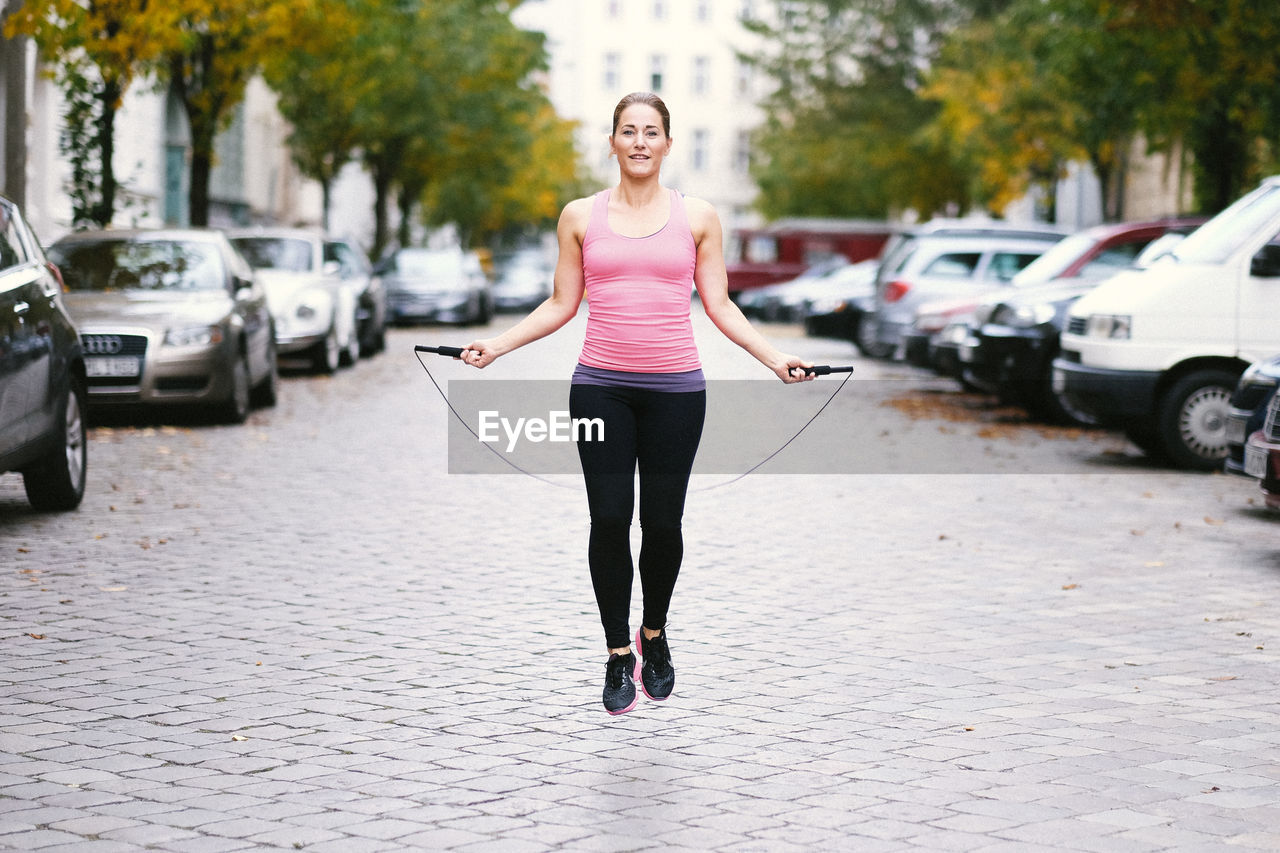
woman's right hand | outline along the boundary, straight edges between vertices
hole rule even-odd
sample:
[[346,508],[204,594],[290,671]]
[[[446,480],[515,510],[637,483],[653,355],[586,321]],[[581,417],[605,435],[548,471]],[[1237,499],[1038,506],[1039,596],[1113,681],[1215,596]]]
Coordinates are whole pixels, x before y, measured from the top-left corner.
[[482,369],[495,361],[499,355],[491,341],[482,339],[473,342],[464,347],[460,359],[465,363],[477,368]]

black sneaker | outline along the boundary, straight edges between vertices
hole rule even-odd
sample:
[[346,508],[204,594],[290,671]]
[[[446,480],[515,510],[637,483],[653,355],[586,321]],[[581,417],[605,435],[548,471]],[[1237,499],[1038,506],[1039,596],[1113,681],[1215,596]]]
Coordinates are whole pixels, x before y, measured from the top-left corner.
[[612,715],[619,715],[633,710],[637,703],[637,695],[633,673],[639,665],[633,653],[621,654],[611,654],[606,666],[606,675],[603,693],[603,703],[607,712]]
[[643,629],[638,629],[635,640],[637,651],[644,660],[637,678],[640,682],[645,694],[652,700],[661,701],[669,697],[673,690],[675,678],[665,631],[652,638],[645,638]]

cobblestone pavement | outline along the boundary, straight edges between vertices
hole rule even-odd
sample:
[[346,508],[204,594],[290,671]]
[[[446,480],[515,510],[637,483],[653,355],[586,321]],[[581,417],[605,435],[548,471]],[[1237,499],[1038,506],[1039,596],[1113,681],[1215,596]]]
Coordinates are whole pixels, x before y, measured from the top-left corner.
[[[1280,556],[1276,524],[1247,480],[1166,471],[1129,456],[1114,435],[989,437],[978,425],[914,419],[888,408],[860,412],[839,396],[819,421],[885,418],[885,447],[945,439],[959,456],[1013,443],[1030,471],[1045,454],[1071,463],[1044,474],[755,475],[721,488],[698,480],[686,514],[686,557],[669,628],[678,677],[675,697],[612,719],[599,706],[605,653],[584,563],[587,511],[580,491],[515,476],[446,474],[445,407],[411,353],[412,343],[465,343],[472,331],[395,330],[388,352],[331,378],[286,377],[279,405],[236,428],[181,422],[95,428],[90,448],[90,491],[77,514],[32,514],[13,474],[0,482],[0,849],[51,851],[717,850],[1162,851],[1280,850]],[[582,330],[576,326],[493,365],[485,376],[555,378],[568,372]],[[710,377],[761,376],[759,367],[699,324]],[[849,347],[790,333],[786,347],[827,363],[851,359]],[[466,368],[438,358],[427,364],[438,379],[458,378]],[[860,378],[897,374],[893,368],[858,361]]]

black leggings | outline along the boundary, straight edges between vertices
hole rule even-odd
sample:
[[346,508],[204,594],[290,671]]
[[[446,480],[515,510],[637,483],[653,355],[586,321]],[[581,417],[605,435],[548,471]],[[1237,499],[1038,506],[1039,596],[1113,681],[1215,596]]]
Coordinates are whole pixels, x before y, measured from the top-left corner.
[[[689,478],[703,427],[706,400],[705,391],[676,392],[574,383],[570,393],[570,417],[600,419],[604,425],[603,440],[576,443],[584,474],[591,524],[588,554],[590,573],[608,648],[621,648],[631,644],[629,619],[633,570],[629,531],[635,504],[635,471],[639,469],[642,540],[639,565],[643,596],[643,625],[652,629],[663,628],[683,555],[681,523]],[[582,435],[599,438],[588,431]]]

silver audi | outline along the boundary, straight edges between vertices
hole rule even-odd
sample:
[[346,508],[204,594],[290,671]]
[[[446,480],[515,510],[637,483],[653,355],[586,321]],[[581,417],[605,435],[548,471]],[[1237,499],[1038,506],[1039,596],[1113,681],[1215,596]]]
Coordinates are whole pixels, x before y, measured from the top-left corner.
[[277,367],[274,331],[264,289],[249,266],[220,232],[200,229],[167,230],[97,231],[70,234],[50,246],[49,257],[61,271],[66,285],[65,303],[81,334],[90,405],[133,403],[200,406],[212,409],[223,421],[244,422],[253,402],[272,406],[276,397]]

